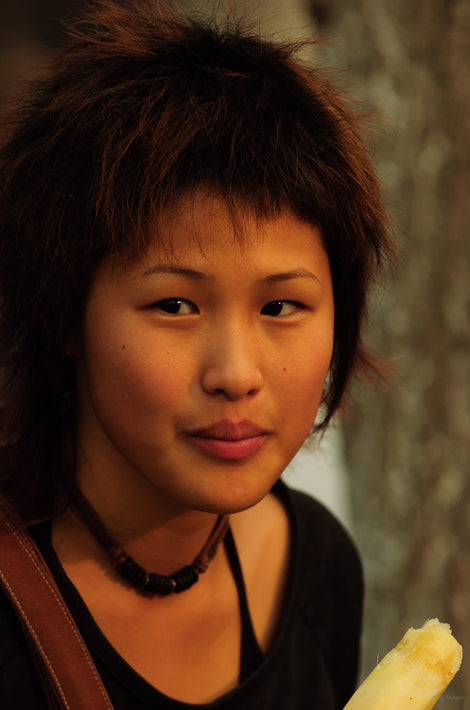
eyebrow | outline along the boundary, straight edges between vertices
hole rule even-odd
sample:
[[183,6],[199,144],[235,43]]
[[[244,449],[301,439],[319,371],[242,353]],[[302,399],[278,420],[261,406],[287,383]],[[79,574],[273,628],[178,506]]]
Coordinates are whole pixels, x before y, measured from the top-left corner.
[[141,276],[144,277],[156,274],[166,274],[179,275],[194,280],[199,280],[204,279],[206,275],[202,272],[192,269],[184,267],[171,266],[159,265],[155,265],[146,270]]
[[295,270],[273,274],[268,276],[263,280],[268,283],[273,284],[284,281],[300,278],[309,278],[314,280],[319,281],[318,277],[312,272],[304,268],[300,268]]
[[[191,268],[166,265],[154,265],[145,271],[142,275],[142,277],[158,274],[166,274],[183,276],[192,280],[201,280],[208,277],[205,273]],[[260,280],[266,283],[274,284],[299,278],[307,278],[319,281],[318,277],[312,272],[302,267],[301,268],[289,271],[269,275]]]

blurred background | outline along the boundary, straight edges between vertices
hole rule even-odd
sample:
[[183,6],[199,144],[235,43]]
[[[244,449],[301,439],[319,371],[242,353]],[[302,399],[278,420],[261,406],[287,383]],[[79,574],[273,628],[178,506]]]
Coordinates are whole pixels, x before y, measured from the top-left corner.
[[[470,106],[470,0],[199,0],[176,0],[181,7],[209,15],[244,14],[265,36],[279,38],[320,37],[321,44],[306,50],[306,60],[329,68],[360,111],[367,113],[373,154],[401,249],[399,265],[384,285],[377,289],[370,313],[367,340],[378,354],[387,358],[396,372],[385,389],[357,384],[352,417],[337,424],[320,445],[308,445],[284,475],[292,485],[305,488],[323,500],[343,521],[355,539],[363,559],[367,589],[363,643],[363,670],[368,672],[410,626],[420,626],[427,618],[436,616],[450,623],[457,638],[470,655]],[[5,106],[14,99],[19,85],[63,40],[60,21],[80,5],[80,0],[0,0],[0,104]],[[463,669],[438,703],[439,710],[459,710],[470,706],[470,673],[465,671],[465,653]]]

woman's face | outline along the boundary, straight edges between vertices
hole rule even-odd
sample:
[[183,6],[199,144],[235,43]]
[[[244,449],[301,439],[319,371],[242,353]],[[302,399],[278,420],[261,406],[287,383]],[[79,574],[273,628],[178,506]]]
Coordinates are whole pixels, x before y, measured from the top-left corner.
[[214,197],[201,197],[191,210],[182,203],[178,212],[164,225],[164,235],[172,250],[153,244],[144,258],[130,266],[115,269],[107,261],[98,270],[89,296],[80,341],[76,344],[78,475],[85,488],[97,485],[121,499],[137,494],[175,508],[203,510],[209,512],[236,512],[257,503],[269,490],[306,438],[315,419],[332,353],[334,317],[332,285],[328,260],[318,231],[285,212],[278,218],[259,222],[249,214],[243,217],[243,239],[238,241],[223,203]]

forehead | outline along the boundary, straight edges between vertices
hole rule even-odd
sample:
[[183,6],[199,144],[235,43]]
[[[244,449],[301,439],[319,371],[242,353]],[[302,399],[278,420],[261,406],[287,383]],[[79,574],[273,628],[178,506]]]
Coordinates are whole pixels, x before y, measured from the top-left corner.
[[147,248],[144,254],[134,259],[105,260],[97,270],[90,289],[88,303],[98,293],[115,294],[119,301],[123,293],[164,283],[176,285],[174,279],[178,276],[179,284],[191,282],[212,285],[220,293],[238,295],[250,289],[256,289],[286,281],[312,279],[321,286],[330,287],[331,277],[329,261],[319,229],[299,219],[288,210],[282,210],[276,215],[261,217],[250,210],[238,210],[235,218],[222,199],[205,194],[197,200],[181,201],[176,209],[170,212],[156,225],[149,227]]
[[233,256],[234,252],[248,259],[263,251],[260,247],[269,245],[273,249],[278,250],[293,244],[308,251],[322,248],[322,235],[318,228],[299,218],[288,208],[259,213],[251,206],[244,203],[229,204],[221,197],[215,194],[198,191],[194,195],[186,196],[179,200],[174,208],[169,209],[148,227],[146,248],[144,252],[126,259],[118,255],[114,261],[116,268],[123,267],[126,271],[150,259],[161,259],[174,261],[205,258],[210,260],[214,253],[226,248]]

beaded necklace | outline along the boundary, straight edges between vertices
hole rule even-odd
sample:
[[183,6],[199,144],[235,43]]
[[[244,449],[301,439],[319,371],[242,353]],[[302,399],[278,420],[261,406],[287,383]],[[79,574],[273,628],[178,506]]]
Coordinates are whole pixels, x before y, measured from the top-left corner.
[[192,563],[182,568],[171,575],[163,575],[152,572],[148,572],[113,541],[96,512],[87,499],[80,491],[76,490],[74,494],[74,507],[84,523],[93,536],[106,552],[119,576],[140,592],[151,595],[166,596],[172,593],[179,593],[193,586],[198,580],[200,574],[205,572],[219,545],[225,536],[229,523],[229,518],[226,514],[219,516],[209,537],[201,550]]

